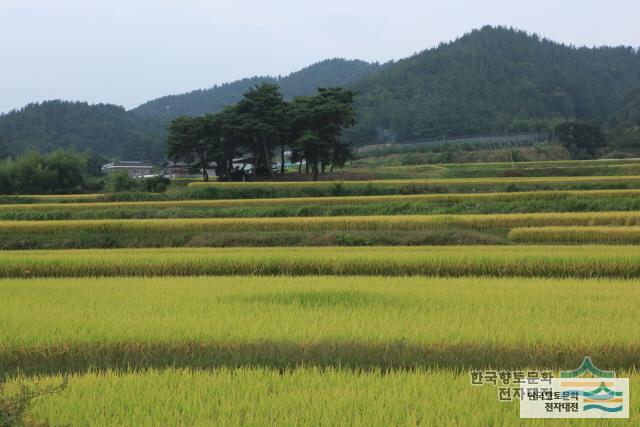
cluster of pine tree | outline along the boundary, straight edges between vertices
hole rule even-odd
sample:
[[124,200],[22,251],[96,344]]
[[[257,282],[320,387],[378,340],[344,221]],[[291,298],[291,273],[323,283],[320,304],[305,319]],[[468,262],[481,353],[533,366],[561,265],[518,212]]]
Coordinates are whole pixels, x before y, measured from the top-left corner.
[[207,169],[211,163],[216,162],[219,177],[231,181],[234,177],[234,158],[250,154],[256,175],[274,178],[273,160],[276,149],[280,151],[280,174],[285,172],[285,148],[289,147],[292,153],[292,160],[300,163],[304,161],[313,174],[313,179],[317,181],[320,170],[342,166],[351,157],[351,147],[341,139],[342,130],[355,124],[356,113],[353,107],[353,92],[340,88],[318,89],[317,95],[296,97],[291,103],[285,101],[277,85],[263,84],[250,89],[237,104],[227,107],[221,112],[197,117],[183,116],[174,119],[169,126],[168,153],[170,159],[199,165],[205,181],[209,179]]

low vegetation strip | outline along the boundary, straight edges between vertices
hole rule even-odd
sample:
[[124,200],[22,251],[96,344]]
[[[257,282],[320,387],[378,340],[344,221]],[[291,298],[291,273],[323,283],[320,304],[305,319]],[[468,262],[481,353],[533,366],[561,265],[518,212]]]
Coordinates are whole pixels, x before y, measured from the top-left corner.
[[581,190],[484,193],[423,194],[405,195],[305,197],[292,198],[252,199],[194,200],[159,201],[67,203],[63,204],[55,203],[13,204],[0,205],[0,212],[12,211],[87,210],[126,209],[201,209],[235,207],[258,207],[292,205],[355,205],[381,203],[443,202],[478,201],[509,201],[532,200],[560,200],[567,197],[583,198],[587,199],[596,198],[640,198],[640,190],[636,189],[629,190]]
[[[581,183],[601,183],[610,182],[617,183],[640,182],[640,176],[633,175],[631,176],[583,176],[561,177],[516,177],[494,178],[452,178],[383,180],[355,181],[342,181],[338,183],[345,186],[380,185],[404,186],[409,185],[468,185],[499,185],[512,183],[525,185],[536,184]],[[282,182],[267,181],[263,182],[198,182],[188,183],[189,187],[288,187],[327,186],[336,185],[336,181],[298,181]]]
[[31,251],[5,251],[0,253],[0,277],[10,278],[35,277],[134,276],[250,275],[297,275],[310,276],[322,274],[337,275],[429,276],[572,277],[584,278],[595,277],[629,278],[640,277],[640,251],[634,246],[492,246],[383,247],[259,248],[171,249]]
[[535,243],[595,243],[618,244],[635,244],[640,243],[640,227],[598,227],[600,226],[588,227],[575,226],[573,227],[539,227],[517,228],[510,231],[508,237],[512,240],[518,242]]
[[5,234],[9,235],[17,233],[38,235],[61,234],[77,231],[92,233],[121,233],[140,232],[160,234],[178,232],[236,232],[253,231],[257,232],[302,231],[381,231],[431,230],[446,227],[482,230],[489,229],[507,229],[521,227],[560,226],[633,226],[640,225],[640,212],[589,212],[504,214],[438,215],[420,215],[312,217],[262,218],[222,218],[99,220],[22,221],[0,221],[0,235]]

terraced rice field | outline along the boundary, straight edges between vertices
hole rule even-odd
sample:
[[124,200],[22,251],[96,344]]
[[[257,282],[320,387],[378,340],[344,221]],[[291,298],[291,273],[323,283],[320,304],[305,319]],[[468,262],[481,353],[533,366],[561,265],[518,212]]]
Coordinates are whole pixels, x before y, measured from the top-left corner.
[[537,199],[546,199],[550,200],[568,197],[597,198],[604,197],[623,198],[640,197],[640,190],[566,190],[564,191],[528,191],[509,193],[487,193],[419,194],[376,196],[310,197],[262,199],[186,200],[145,201],[139,202],[96,202],[74,203],[47,203],[0,205],[0,211],[35,210],[93,210],[116,209],[165,209],[188,208],[204,208],[286,205],[335,205],[405,202],[478,201],[503,201]]
[[[209,371],[172,368],[133,373],[107,372],[71,376],[69,386],[63,393],[37,401],[32,412],[36,419],[50,419],[54,424],[91,426],[118,425],[173,425],[177,417],[186,425],[209,425],[214,422],[219,425],[344,425],[363,426],[444,425],[458,427],[491,425],[505,427],[522,424],[530,426],[550,426],[549,420],[519,420],[518,402],[499,403],[493,387],[471,387],[467,373],[441,369],[422,369],[415,371],[372,372],[337,369],[300,368],[281,372],[270,368],[253,367],[232,369],[225,368]],[[628,423],[605,420],[573,420],[565,426],[615,426]],[[636,374],[621,372],[623,377],[630,377],[632,390],[640,388],[640,379]],[[60,376],[42,378],[38,384],[59,384]],[[632,400],[631,416],[640,413],[636,400]]]
[[629,190],[587,190],[543,191],[475,193],[393,195],[325,197],[311,197],[255,199],[190,200],[114,202],[55,203],[16,204],[0,205],[0,211],[33,211],[62,210],[68,211],[89,210],[120,209],[205,209],[210,208],[297,205],[357,205],[377,203],[391,203],[473,201],[506,201],[538,199],[553,200],[569,197],[592,198],[635,198],[640,197],[640,190],[633,189]]
[[337,275],[349,276],[368,275],[391,276],[456,276],[531,277],[604,277],[627,278],[640,277],[640,248],[633,246],[590,246],[499,246],[391,247],[253,248],[80,250],[48,251],[5,251],[0,258],[0,277],[83,277],[225,275],[289,275],[294,276]]
[[[355,424],[381,423],[420,424],[440,419],[450,425],[484,425],[486,415],[507,426],[517,419],[517,405],[497,402],[495,389],[470,386],[467,369],[485,367],[523,369],[529,366],[556,368],[578,365],[586,352],[603,366],[633,371],[640,352],[637,329],[640,294],[637,281],[602,279],[581,280],[460,278],[452,279],[357,277],[249,277],[135,279],[72,279],[4,280],[0,292],[3,308],[0,320],[7,328],[0,331],[0,367],[12,377],[7,389],[22,384],[56,384],[62,371],[72,375],[64,392],[38,400],[31,414],[55,423],[79,425],[163,423],[176,419],[172,409],[183,411],[182,422],[262,424],[274,419],[308,425],[332,397],[340,403],[322,419],[328,424],[340,423],[343,417],[352,417]],[[586,318],[605,301],[626,313],[605,310],[586,336],[577,318]],[[439,395],[432,387],[445,385],[457,402],[478,402],[473,414],[453,410],[452,397]],[[429,406],[434,402],[444,405],[434,412]]]
[[[589,355],[597,366],[630,378],[633,390],[640,385],[637,370],[640,351],[640,208],[635,201],[640,195],[640,177],[499,178],[328,183],[192,184],[191,191],[212,191],[221,198],[240,194],[243,199],[127,202],[107,202],[105,196],[56,198],[48,203],[0,205],[0,243],[26,250],[0,250],[0,424],[15,412],[14,398],[51,391],[30,401],[21,417],[26,425],[46,422],[52,425],[399,425],[509,426],[520,424],[518,402],[500,403],[495,386],[471,386],[469,372],[478,369],[574,369]],[[344,246],[291,246],[291,236],[332,237]],[[399,236],[442,238],[438,246],[391,246]],[[180,238],[220,239],[222,248],[164,247],[188,245]],[[329,196],[337,188],[374,189],[371,196]],[[423,190],[384,196],[374,191],[424,185]],[[374,236],[390,246],[363,246],[354,236]],[[246,236],[271,241],[271,247],[243,247]],[[270,198],[277,194],[304,196],[311,188],[324,188],[318,197]],[[631,424],[640,416],[640,401],[631,395]],[[532,186],[543,191],[499,192],[512,184],[521,189]],[[81,243],[95,249],[31,250],[35,247],[74,248]],[[413,194],[438,186],[448,194]],[[436,204],[457,214],[436,214]],[[468,243],[481,237],[494,246]],[[550,425],[546,420],[533,420],[526,425]],[[594,425],[586,420],[576,420],[569,425]],[[180,211],[189,218],[170,217]],[[415,209],[421,214],[398,215]],[[612,419],[597,425],[614,425]],[[570,161],[556,166],[573,167]],[[605,190],[586,189],[605,185]]]
[[318,231],[335,230],[344,231],[377,230],[397,231],[430,229],[452,227],[477,229],[582,225],[633,226],[640,225],[640,212],[582,212],[578,213],[536,213],[514,214],[458,215],[410,215],[376,216],[314,217],[294,218],[253,218],[176,219],[110,220],[23,221],[0,221],[0,233],[24,233],[41,234],[64,233],[72,231],[79,231],[101,233],[126,233],[130,232],[165,233],[187,231],[212,232],[273,231]]

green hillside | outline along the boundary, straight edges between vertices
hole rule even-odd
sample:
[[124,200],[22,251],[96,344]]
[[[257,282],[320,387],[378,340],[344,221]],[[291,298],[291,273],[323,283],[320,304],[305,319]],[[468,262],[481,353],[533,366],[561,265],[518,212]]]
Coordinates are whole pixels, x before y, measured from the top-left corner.
[[277,83],[286,98],[314,93],[317,87],[343,86],[357,92],[358,124],[345,135],[355,145],[366,145],[393,142],[402,143],[463,136],[498,135],[551,129],[558,122],[569,119],[596,119],[608,126],[610,147],[623,151],[640,147],[640,51],[630,47],[575,48],[505,27],[485,27],[469,33],[458,39],[398,61],[381,65],[355,60],[333,59],[320,62],[284,77],[253,77],[211,88],[152,100],[128,112],[118,106],[54,101],[31,105],[0,117],[0,157],[19,154],[31,148],[46,152],[56,148],[70,148],[118,158],[136,159],[143,157],[159,161],[164,158],[166,126],[170,119],[183,114],[195,116],[217,111],[238,101],[249,88],[261,82]]
[[359,123],[352,133],[353,141],[361,144],[391,140],[404,142],[437,137],[488,134],[539,129],[558,119],[584,118],[605,120],[612,115],[632,89],[640,85],[640,55],[636,49],[626,47],[577,48],[561,44],[521,31],[499,27],[485,27],[467,34],[454,42],[444,44],[389,65],[375,74],[352,85],[359,93],[357,104],[360,116]]
[[134,109],[133,112],[145,116],[159,117],[166,120],[182,115],[189,115],[194,116],[218,112],[224,107],[238,102],[246,91],[253,86],[263,83],[278,84],[285,98],[290,99],[296,96],[309,95],[315,93],[318,87],[329,87],[344,86],[371,74],[382,67],[377,64],[372,64],[358,60],[330,59],[312,65],[284,77],[252,77],[202,90],[197,90],[184,94],[167,96],[150,101]]
[[31,149],[46,152],[61,148],[82,152],[87,151],[97,155],[125,159],[138,159],[143,158],[158,161],[163,160],[165,148],[164,123],[156,119],[139,117],[121,107],[107,104],[90,105],[86,103],[55,100],[37,104],[31,104],[21,109],[0,116],[0,141],[5,141],[10,154],[15,156]]

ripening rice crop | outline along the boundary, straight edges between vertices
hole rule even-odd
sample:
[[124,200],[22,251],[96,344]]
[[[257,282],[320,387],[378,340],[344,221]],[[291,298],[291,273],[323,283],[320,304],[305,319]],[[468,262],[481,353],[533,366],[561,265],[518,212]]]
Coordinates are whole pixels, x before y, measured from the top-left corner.
[[588,199],[595,198],[635,198],[640,197],[640,190],[566,190],[564,191],[540,191],[493,193],[467,193],[363,196],[321,197],[297,197],[262,199],[187,200],[167,201],[115,202],[59,203],[17,204],[0,205],[0,211],[5,211],[90,210],[119,209],[199,209],[233,207],[300,205],[355,205],[379,203],[441,202],[488,201],[555,200],[571,197]]
[[[637,366],[640,353],[639,281],[589,279],[591,280],[462,278],[306,277],[232,277],[31,279],[0,280],[0,324],[0,365],[4,370],[46,374],[61,369],[111,368],[130,369],[169,366],[191,366],[197,368],[236,367],[257,364],[274,367],[313,366],[355,368],[510,366],[562,366],[580,362],[585,353],[600,357],[602,364],[628,368]],[[598,318],[585,334],[584,323],[574,320],[588,318],[597,312]]]
[[[31,413],[36,420],[48,421],[50,425],[105,426],[175,425],[178,419],[180,425],[197,426],[290,426],[343,425],[367,427],[376,426],[432,425],[467,426],[482,425],[481,420],[491,419],[506,424],[518,421],[517,403],[498,403],[494,387],[470,387],[468,374],[443,370],[373,372],[332,369],[305,368],[283,371],[258,366],[237,369],[199,370],[169,368],[120,373],[112,370],[102,373],[75,374],[70,377],[68,388],[59,394],[48,395],[36,400]],[[15,378],[6,388],[15,393],[23,383],[30,387],[56,386],[62,382],[62,376],[39,378]],[[473,413],[460,414],[460,405],[474,408]]]
[[[637,281],[619,280],[496,279],[480,278],[442,279],[365,277],[350,278],[318,277],[222,277],[0,280],[0,369],[9,379],[4,391],[15,394],[21,385],[38,386],[60,384],[62,372],[71,372],[68,387],[61,392],[37,399],[29,415],[53,425],[116,425],[175,424],[177,419],[186,425],[267,425],[317,424],[318,419],[328,424],[371,425],[486,425],[487,419],[498,425],[512,425],[518,421],[517,403],[499,403],[495,387],[471,387],[468,370],[489,367],[520,370],[532,367],[564,369],[577,367],[585,354],[591,355],[600,367],[615,368],[621,377],[632,377],[632,387],[640,387],[636,373],[640,351],[638,330],[640,294]],[[598,321],[591,323],[587,333],[580,319],[588,319],[598,312]],[[637,416],[640,405],[633,402],[632,416]],[[460,411],[460,404],[474,411]]]
[[263,231],[268,232],[291,231],[380,231],[432,230],[446,227],[475,229],[480,230],[525,227],[558,226],[625,226],[640,225],[640,212],[581,212],[575,213],[482,214],[464,215],[412,215],[378,216],[306,217],[266,218],[234,218],[99,220],[25,221],[0,221],[0,233],[43,234],[58,234],[73,231],[80,231],[94,233],[126,233],[133,232],[156,233],[191,232],[220,232]]
[[[637,305],[640,297],[637,281],[603,280],[480,279],[383,278],[379,277],[343,278],[321,276],[310,278],[210,278],[10,280],[0,280],[0,324],[0,367],[5,375],[46,375],[64,372],[118,371],[129,372],[148,369],[187,368],[202,370],[262,367],[282,371],[303,367],[333,368],[356,372],[438,368],[464,370],[481,367],[522,368],[532,366],[555,368],[577,367],[586,353],[597,359],[600,366],[635,370],[640,354]],[[575,322],[575,318],[588,318],[596,311],[599,315],[586,334],[583,322]],[[603,305],[617,310],[602,310]]]
[[618,244],[635,244],[640,243],[640,227],[635,226],[629,227],[610,227],[594,226],[590,227],[578,226],[563,226],[561,227],[553,226],[551,227],[539,227],[517,228],[511,230],[508,236],[511,240],[518,242],[545,243],[595,243]]
[[180,276],[203,275],[298,275],[311,276],[320,274],[406,276],[418,275],[433,276],[495,276],[506,277],[517,276],[540,277],[640,277],[640,248],[629,246],[536,246],[523,246],[356,247],[242,248],[190,249],[151,249],[32,251],[0,251],[0,277],[70,277],[93,276]]
[[[45,396],[37,400],[31,412],[35,419],[47,421],[52,425],[95,426],[115,425],[136,426],[148,424],[161,425],[175,425],[178,418],[181,425],[254,426],[330,426],[347,425],[357,427],[386,426],[441,426],[464,427],[509,426],[520,425],[518,402],[499,402],[494,386],[471,386],[468,373],[449,370],[421,369],[410,371],[357,371],[338,369],[301,368],[285,371],[257,366],[209,371],[171,368],[129,372],[106,371],[72,375],[66,390],[59,394]],[[16,378],[7,387],[14,392],[22,383],[32,387],[54,386],[62,382],[61,376],[34,379]],[[640,377],[635,373],[618,371],[619,377],[629,377],[631,390],[640,389]],[[640,416],[640,401],[632,397],[630,415],[632,420]],[[620,419],[597,420],[597,426],[618,426]],[[585,419],[572,421],[571,426],[594,426],[594,420]],[[526,425],[548,427],[551,423],[544,420],[527,420]]]

